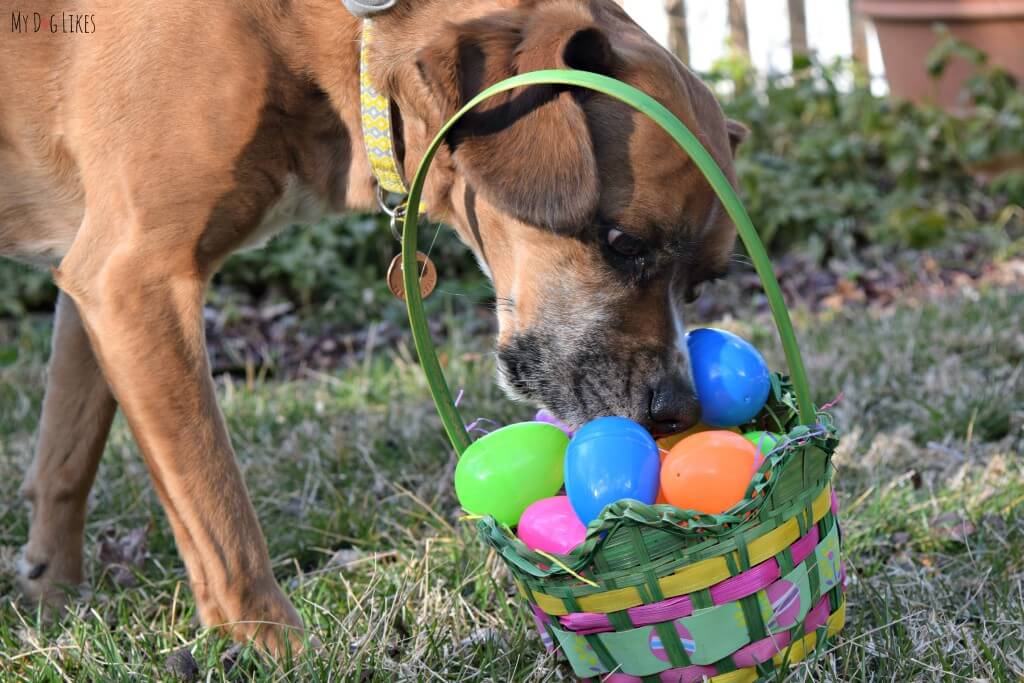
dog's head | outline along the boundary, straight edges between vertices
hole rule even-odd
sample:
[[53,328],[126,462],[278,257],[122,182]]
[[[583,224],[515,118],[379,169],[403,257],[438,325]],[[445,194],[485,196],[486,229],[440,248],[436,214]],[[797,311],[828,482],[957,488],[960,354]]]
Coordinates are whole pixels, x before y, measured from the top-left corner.
[[[621,415],[637,420],[657,434],[675,433],[699,421],[699,412],[683,336],[682,309],[697,296],[702,283],[726,273],[736,231],[703,175],[663,131],[645,117],[607,97],[573,89],[537,86],[493,99],[465,119],[448,139],[454,173],[449,194],[457,228],[491,277],[497,292],[499,325],[498,356],[502,382],[511,395],[543,405],[574,426],[603,415]],[[539,0],[523,2],[515,9],[448,26],[418,56],[419,74],[446,118],[486,86],[513,75],[545,68],[573,68],[601,73],[625,81],[654,96],[692,129],[732,180],[732,153],[743,137],[744,128],[726,120],[710,90],[608,0]]]

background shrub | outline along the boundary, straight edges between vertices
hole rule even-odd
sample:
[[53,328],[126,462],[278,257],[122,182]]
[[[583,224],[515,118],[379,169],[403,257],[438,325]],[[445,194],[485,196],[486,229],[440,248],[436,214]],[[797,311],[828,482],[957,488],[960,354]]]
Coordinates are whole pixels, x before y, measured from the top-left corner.
[[[745,62],[735,59],[720,62],[706,78],[721,89],[727,113],[750,126],[751,136],[738,155],[738,173],[747,208],[772,253],[798,249],[821,265],[835,258],[851,260],[868,245],[917,250],[964,239],[993,255],[1020,252],[1024,193],[1024,92],[1009,74],[988,65],[985,55],[947,35],[933,53],[928,66],[938,75],[953,55],[966,56],[978,66],[978,74],[964,86],[965,115],[954,116],[940,109],[877,96],[849,63],[823,64],[807,60],[792,75],[761,77]],[[383,282],[387,267],[397,248],[383,217],[352,215],[285,232],[264,249],[232,256],[216,279],[211,299],[214,306],[285,301],[354,328],[381,316],[380,298],[389,299]],[[49,274],[0,260],[0,318],[51,310],[55,293]],[[432,250],[445,283],[466,295],[487,299],[489,289],[470,254],[448,230],[439,230]],[[422,237],[429,243],[436,230],[431,226]]]

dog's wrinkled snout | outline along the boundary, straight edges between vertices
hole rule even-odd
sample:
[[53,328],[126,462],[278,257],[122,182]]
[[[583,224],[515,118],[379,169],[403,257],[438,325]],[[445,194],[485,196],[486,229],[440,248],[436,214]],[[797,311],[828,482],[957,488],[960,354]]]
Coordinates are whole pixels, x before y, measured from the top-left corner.
[[662,378],[651,391],[648,412],[649,424],[645,426],[657,437],[670,435],[687,430],[698,423],[701,415],[700,406],[693,384],[683,376],[676,375]]

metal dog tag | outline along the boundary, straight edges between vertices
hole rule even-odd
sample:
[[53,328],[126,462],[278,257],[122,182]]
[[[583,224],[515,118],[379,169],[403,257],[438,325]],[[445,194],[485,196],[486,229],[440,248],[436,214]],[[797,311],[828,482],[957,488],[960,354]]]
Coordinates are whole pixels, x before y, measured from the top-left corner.
[[[419,279],[421,296],[424,300],[431,295],[437,286],[438,277],[436,267],[427,255],[421,252],[417,252],[417,259],[420,266],[421,274]],[[405,301],[406,295],[403,277],[402,260],[402,255],[398,254],[392,261],[389,267],[387,275],[387,282],[389,290],[400,300]]]

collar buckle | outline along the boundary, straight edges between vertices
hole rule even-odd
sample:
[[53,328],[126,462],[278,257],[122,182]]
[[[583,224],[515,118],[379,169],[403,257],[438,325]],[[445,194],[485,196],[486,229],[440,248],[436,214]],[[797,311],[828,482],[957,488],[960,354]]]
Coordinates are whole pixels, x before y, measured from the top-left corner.
[[390,218],[390,230],[395,240],[401,243],[402,239],[402,224],[405,218],[407,210],[407,197],[403,196],[397,203],[393,204],[388,202],[387,192],[382,186],[377,185],[377,202],[380,210]]

